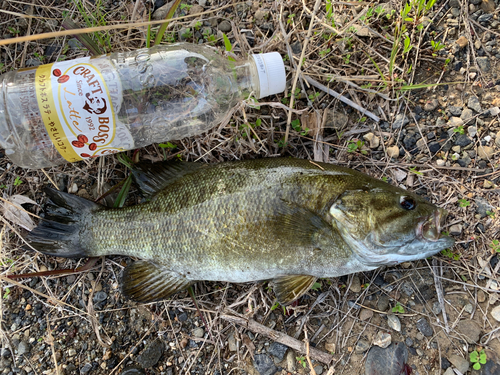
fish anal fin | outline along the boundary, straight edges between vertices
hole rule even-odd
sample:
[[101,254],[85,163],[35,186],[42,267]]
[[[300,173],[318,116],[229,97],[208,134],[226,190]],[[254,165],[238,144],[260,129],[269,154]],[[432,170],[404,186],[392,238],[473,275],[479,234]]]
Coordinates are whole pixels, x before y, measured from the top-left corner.
[[187,279],[181,275],[153,262],[149,261],[140,260],[131,264],[124,269],[121,278],[121,286],[123,295],[128,298],[136,302],[147,303],[165,299],[173,294],[189,287],[195,281]]
[[291,275],[277,278],[273,279],[273,289],[279,303],[284,306],[289,304],[299,298],[307,292],[313,285],[316,281],[317,277],[313,276],[303,275]]
[[152,163],[143,162],[135,164],[132,172],[135,181],[139,187],[140,191],[147,199],[151,198],[164,188],[187,174],[203,167],[203,164],[199,163],[167,161],[166,162]]

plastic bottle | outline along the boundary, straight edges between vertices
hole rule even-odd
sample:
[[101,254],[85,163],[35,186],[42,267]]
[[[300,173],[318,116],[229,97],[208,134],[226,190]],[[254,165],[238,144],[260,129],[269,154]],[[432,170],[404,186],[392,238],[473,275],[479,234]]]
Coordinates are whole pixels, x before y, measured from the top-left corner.
[[179,43],[121,53],[120,52],[93,58],[88,57],[9,72],[0,77],[0,146],[15,164],[29,168],[42,168],[142,147],[153,143],[180,139],[202,133],[217,125],[228,111],[240,100],[251,95],[260,98],[284,91],[286,81],[283,61],[278,52],[255,55],[243,62],[233,62],[219,55],[215,49],[201,45]]

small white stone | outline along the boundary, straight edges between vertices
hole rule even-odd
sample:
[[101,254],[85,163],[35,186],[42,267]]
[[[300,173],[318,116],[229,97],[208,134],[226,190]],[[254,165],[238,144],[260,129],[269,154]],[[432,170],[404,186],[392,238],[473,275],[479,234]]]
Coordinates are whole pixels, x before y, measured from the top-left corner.
[[396,315],[392,314],[390,314],[386,317],[388,318],[388,323],[389,327],[393,329],[398,332],[402,331],[401,330],[401,323],[399,319]]
[[438,159],[437,161],[436,159],[436,165],[439,166],[444,166],[446,161],[442,159]]
[[388,147],[386,151],[388,156],[391,158],[396,158],[399,156],[399,152],[400,152],[399,148],[397,145],[393,145],[395,146]]
[[386,348],[391,344],[392,340],[392,338],[390,334],[385,332],[379,331],[376,336],[375,340],[374,341],[374,345],[378,346],[382,348]]

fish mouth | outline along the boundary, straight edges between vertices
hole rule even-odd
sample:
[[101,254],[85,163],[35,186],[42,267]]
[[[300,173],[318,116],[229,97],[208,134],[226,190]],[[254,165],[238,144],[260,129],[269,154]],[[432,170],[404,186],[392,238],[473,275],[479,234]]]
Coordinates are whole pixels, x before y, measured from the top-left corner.
[[417,226],[416,231],[417,238],[428,241],[435,242],[446,236],[441,233],[441,230],[445,222],[448,213],[445,209],[438,208],[434,213],[426,217],[423,217]]

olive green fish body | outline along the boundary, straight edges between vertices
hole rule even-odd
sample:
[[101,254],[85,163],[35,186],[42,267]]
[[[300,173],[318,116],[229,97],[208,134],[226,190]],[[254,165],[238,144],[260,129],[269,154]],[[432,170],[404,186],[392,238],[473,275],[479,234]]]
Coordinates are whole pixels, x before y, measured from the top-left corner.
[[[274,279],[276,293],[281,302],[287,303],[304,293],[318,277],[332,277],[376,268],[381,265],[422,258],[450,245],[450,238],[439,236],[439,226],[446,213],[417,196],[353,170],[329,164],[319,164],[297,159],[264,159],[209,165],[185,163],[166,164],[135,172],[143,191],[149,192],[153,199],[143,204],[119,209],[106,209],[84,201],[79,210],[78,229],[72,223],[59,230],[68,238],[47,239],[45,227],[43,223],[30,234],[29,239],[34,247],[45,253],[62,256],[98,256],[115,254],[140,257],[144,260],[134,263],[124,271],[124,293],[135,300],[146,301],[162,298],[198,280],[240,282]],[[52,192],[51,198],[55,206],[61,206],[67,194]],[[401,202],[416,204],[409,211]],[[51,218],[56,222],[62,222],[58,212]],[[74,251],[67,250],[69,242],[73,245]]]

